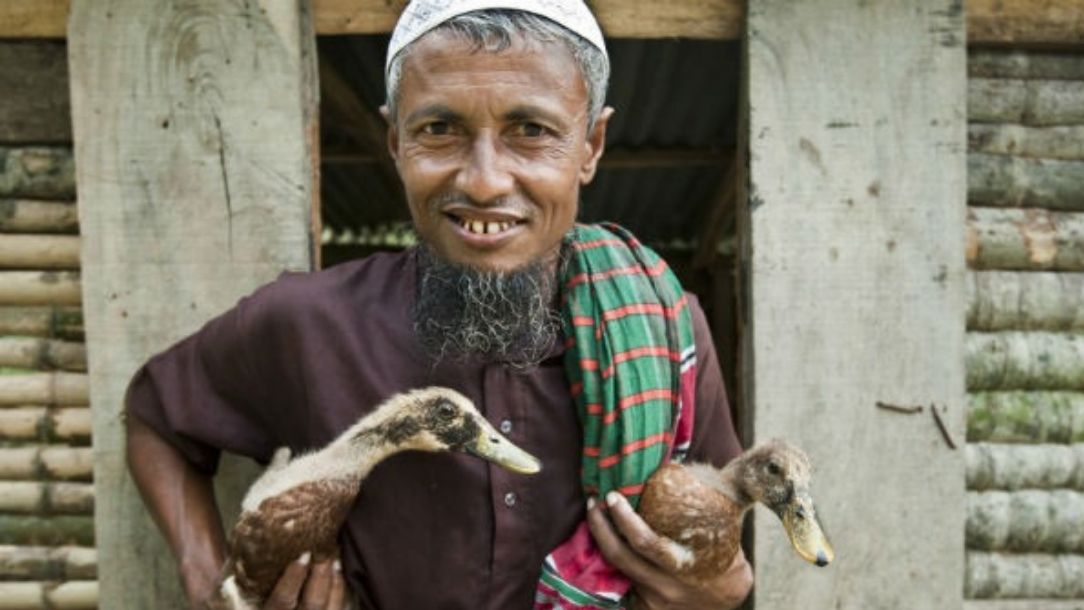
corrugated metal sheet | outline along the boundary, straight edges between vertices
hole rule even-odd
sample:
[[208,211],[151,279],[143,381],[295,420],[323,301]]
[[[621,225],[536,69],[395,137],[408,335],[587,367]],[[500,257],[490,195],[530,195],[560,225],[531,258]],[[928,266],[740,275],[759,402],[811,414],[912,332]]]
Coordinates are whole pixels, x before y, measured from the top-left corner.
[[[677,40],[609,40],[613,68],[608,103],[617,110],[607,137],[610,150],[687,150],[718,153],[734,149],[736,139],[740,46],[737,42]],[[581,216],[584,220],[615,220],[630,227],[644,239],[655,242],[694,238],[720,182],[723,167],[700,165],[644,168],[605,168],[584,192]],[[337,233],[409,218],[401,201],[401,188],[380,175],[374,164],[326,162],[323,169],[324,223]],[[321,60],[331,62],[372,112],[376,112],[384,97],[382,70],[387,36],[356,36],[319,39]],[[336,139],[335,125],[325,121],[325,140]]]

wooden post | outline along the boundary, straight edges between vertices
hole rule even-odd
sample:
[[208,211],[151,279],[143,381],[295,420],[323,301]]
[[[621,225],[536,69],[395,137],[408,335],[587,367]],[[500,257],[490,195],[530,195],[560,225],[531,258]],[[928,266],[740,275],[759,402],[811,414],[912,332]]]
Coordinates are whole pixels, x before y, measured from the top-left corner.
[[[219,0],[75,0],[69,25],[69,54],[83,245],[82,263],[94,417],[95,482],[102,498],[96,507],[102,608],[184,608],[175,566],[130,481],[125,467],[123,401],[126,385],[139,365],[285,269],[308,270],[313,257],[312,217],[317,190],[314,177],[316,125],[315,37],[306,0],[223,1]],[[224,475],[233,495],[223,503],[236,505],[242,478]]]
[[[934,403],[957,447],[964,442],[965,41],[962,6],[958,0],[915,0],[910,2],[750,0],[747,28],[749,187],[746,208],[741,214],[747,315],[745,374],[754,438],[788,437],[807,449],[814,463],[813,494],[836,552],[836,562],[823,569],[802,562],[791,549],[775,516],[759,510],[755,521],[756,603],[757,610],[793,608],[962,608],[965,500],[963,451],[949,447],[928,408]],[[876,402],[928,406],[921,414],[907,415],[877,408]]]

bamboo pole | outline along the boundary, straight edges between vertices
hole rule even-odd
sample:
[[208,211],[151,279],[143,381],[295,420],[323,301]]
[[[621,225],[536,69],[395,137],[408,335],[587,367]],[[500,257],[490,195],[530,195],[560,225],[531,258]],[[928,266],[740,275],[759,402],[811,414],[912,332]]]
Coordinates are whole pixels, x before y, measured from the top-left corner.
[[64,546],[59,547],[0,545],[0,580],[91,580],[97,578],[97,552],[93,547]]
[[972,330],[989,331],[1014,330],[1084,331],[1084,273],[973,271],[966,275],[968,299],[967,329]]
[[1041,127],[1029,127],[1018,125],[974,123],[968,126],[968,142],[970,151],[980,153],[1084,161],[1084,125]]
[[1063,599],[1084,597],[1084,556],[1068,554],[1013,554],[970,551],[967,555],[967,568],[965,582],[965,597],[982,599],[999,598],[1042,598]]
[[0,198],[24,198],[62,200],[75,200],[75,184],[73,154],[70,147],[8,147],[0,146]]
[[1054,212],[1038,209],[968,208],[966,253],[969,266],[975,269],[1084,271],[1084,214]]
[[1084,0],[972,0],[966,4],[966,13],[969,43],[1013,45],[1040,44],[1045,45],[1078,45],[1084,37]]
[[50,516],[32,515],[10,515],[0,514],[0,544],[24,545],[60,546],[65,545],[94,546],[94,518],[88,515],[54,515]]
[[0,335],[8,335],[54,337],[64,339],[82,341],[84,337],[82,310],[78,307],[62,306],[30,306],[28,307],[0,307]]
[[94,581],[70,581],[62,583],[52,582],[0,582],[0,610],[96,610],[98,606],[98,583]]
[[19,480],[32,479],[67,480],[88,481],[92,479],[93,471],[93,458],[92,449],[88,447],[72,447],[60,445],[38,445],[0,448],[0,479],[15,479]]
[[1084,210],[1084,162],[1052,159],[1031,159],[1013,156],[972,153],[968,155],[968,199],[971,204],[1005,207],[1021,206],[1030,207],[1041,207],[1060,210]]
[[0,232],[9,233],[45,233],[74,234],[78,233],[77,205],[73,202],[61,201],[44,201],[17,199],[0,199]]
[[86,374],[61,372],[48,372],[11,375],[0,375],[0,405],[42,404],[71,406],[88,404],[88,382]]
[[984,392],[968,394],[967,440],[971,443],[986,441],[1000,443],[1084,443],[1084,393],[1072,392]]
[[1084,491],[1084,443],[1069,445],[1048,444],[1036,445],[1012,445],[985,443],[971,443],[966,446],[967,482],[968,489],[978,491],[992,490],[1049,489],[1063,488]]
[[78,270],[80,261],[80,238],[76,235],[12,234],[0,234],[0,268],[23,269],[61,269]]
[[965,535],[967,548],[973,550],[1028,552],[1083,553],[1084,549],[1084,528],[1080,520],[1084,513],[1084,493],[1070,490],[1023,490],[1014,492],[998,491],[968,492],[967,497],[967,515]]
[[0,408],[0,441],[20,441],[37,440],[41,438],[42,427],[45,421],[47,411],[46,407],[17,407],[13,408]]
[[1034,126],[1067,125],[1084,125],[1084,82],[1072,80],[1036,80],[969,78],[968,83],[968,121],[980,123],[1010,123]]
[[66,271],[1,271],[0,276],[0,305],[78,305],[81,301],[80,277],[78,272]]
[[1084,81],[1084,63],[1078,54],[1040,52],[1031,50],[1026,51],[1017,49],[998,50],[988,49],[969,49],[968,58],[968,77],[973,78],[1027,79],[1070,80]]
[[69,342],[31,337],[0,337],[0,366],[22,368],[55,369],[86,372],[86,348],[83,343]]
[[1027,389],[1032,390],[1084,390],[1084,335],[1042,332],[1016,332],[984,333],[972,332],[967,334],[966,353],[967,387],[970,391]]
[[50,411],[43,426],[44,430],[43,441],[62,441],[69,444],[84,443],[89,443],[91,438],[92,422],[92,413],[90,408],[84,407],[71,407],[67,408],[57,408]]
[[93,513],[94,501],[93,484],[85,483],[27,481],[0,481],[0,513],[46,515],[84,515]]

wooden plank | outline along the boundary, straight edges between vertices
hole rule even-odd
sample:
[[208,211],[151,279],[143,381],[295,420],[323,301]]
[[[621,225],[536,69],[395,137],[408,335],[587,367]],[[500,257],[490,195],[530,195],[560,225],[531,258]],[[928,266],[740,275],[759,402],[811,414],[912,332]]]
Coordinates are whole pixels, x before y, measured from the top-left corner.
[[1026,157],[1084,161],[1084,125],[1040,127],[1030,127],[1019,125],[995,124],[971,124],[968,129],[969,150],[988,154],[1011,155]]
[[[174,563],[126,472],[122,410],[124,391],[134,371],[151,355],[198,328],[209,317],[235,304],[238,298],[287,269],[307,270],[313,262],[312,212],[316,191],[316,51],[307,1],[273,0],[239,3],[214,0],[82,0],[73,4],[69,35],[74,130],[79,181],[86,318],[94,408],[95,479],[101,501],[97,506],[102,608],[180,608],[184,605]],[[220,476],[219,499],[234,512],[250,474],[238,475],[237,463]]]
[[0,5],[0,38],[61,38],[65,36],[66,23],[71,0],[4,0]]
[[74,166],[71,149],[67,147],[24,147],[0,146],[0,198],[21,198],[73,200],[75,195],[75,181]]
[[[966,448],[967,474],[966,478],[968,489],[977,491],[992,490],[1050,489],[1064,488],[1084,492],[1084,443],[1069,444],[1019,444],[969,443]],[[1084,539],[1076,542],[1084,553]],[[1082,495],[1071,497],[1079,502]],[[1069,539],[1060,541],[1069,544]]]
[[1016,123],[1033,126],[1074,125],[1084,124],[1084,82],[1072,80],[1004,79],[969,78],[968,83],[968,119],[973,122],[994,123]]
[[968,397],[968,426],[967,439],[970,444],[985,441],[996,443],[1084,443],[1084,393],[1067,391],[996,391],[971,393]]
[[1084,60],[1079,53],[1047,53],[1027,50],[977,48],[969,50],[968,63],[968,76],[975,78],[1048,79],[1084,80]]
[[1066,213],[1034,208],[1022,209],[1009,209],[973,207],[968,209],[966,244],[966,255],[969,266],[974,269],[999,270],[1021,270],[1084,271],[1084,213]]
[[[1084,555],[1066,554],[1042,554],[1038,553],[1016,554],[992,552],[970,551],[967,556],[966,596],[970,598],[1059,598],[1063,599],[1084,598]],[[1043,606],[1023,606],[1037,610]]]
[[1084,39],[1084,0],[967,0],[968,26],[968,40],[970,44],[1033,45],[1079,45]]
[[62,41],[0,41],[0,91],[5,92],[0,98],[0,142],[19,143],[63,143],[71,141],[71,127],[66,50]]
[[990,551],[1071,553],[1084,553],[1084,531],[1079,520],[1084,512],[1084,493],[1068,489],[1046,490],[1028,489],[1016,491],[980,491],[967,493],[966,545],[968,549]]
[[968,199],[971,204],[989,206],[1019,206],[1084,211],[1084,161],[1027,158],[1008,155],[993,155],[981,153],[970,153],[968,157]]
[[910,417],[875,408],[876,403],[939,405],[948,434],[959,443],[964,437],[965,392],[964,377],[965,48],[961,3],[951,0],[905,2],[750,0],[747,30],[749,190],[741,215],[747,318],[744,362],[751,430],[756,441],[781,435],[807,449],[814,465],[813,493],[837,553],[837,561],[823,570],[804,563],[793,553],[774,515],[760,510],[755,518],[756,608],[960,608],[963,602],[964,452],[950,449],[930,416]]
[[1084,273],[979,271],[967,274],[968,302],[967,329],[980,331],[1023,330],[1084,331]]
[[966,372],[968,389],[974,391],[1007,390],[1067,390],[1084,391],[1084,335],[1072,333],[1010,331],[993,333],[973,332],[967,334]]

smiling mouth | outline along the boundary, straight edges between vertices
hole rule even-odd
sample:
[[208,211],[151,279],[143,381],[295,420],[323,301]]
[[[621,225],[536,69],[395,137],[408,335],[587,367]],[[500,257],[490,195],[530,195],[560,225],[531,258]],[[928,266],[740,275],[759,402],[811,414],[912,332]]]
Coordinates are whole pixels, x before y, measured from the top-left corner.
[[506,232],[524,222],[520,220],[483,220],[463,218],[452,214],[447,214],[448,218],[469,233],[477,235],[494,235]]

